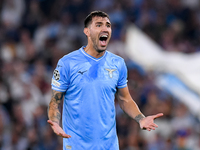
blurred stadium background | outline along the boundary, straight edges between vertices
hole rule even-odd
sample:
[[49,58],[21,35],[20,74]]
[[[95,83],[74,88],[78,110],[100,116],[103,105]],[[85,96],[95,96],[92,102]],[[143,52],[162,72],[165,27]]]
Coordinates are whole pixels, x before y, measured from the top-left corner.
[[94,0],[1,0],[0,3],[0,150],[62,150],[62,139],[56,136],[50,127],[47,123],[47,108],[51,95],[51,81],[52,73],[59,58],[68,53],[79,48],[87,42],[83,30],[83,20],[92,10],[103,10],[109,14],[112,24],[113,34],[109,45],[108,50],[123,57],[127,63],[128,71],[128,85],[132,96],[145,115],[151,115],[159,112],[163,112],[165,116],[155,121],[160,127],[155,131],[150,132],[140,130],[138,124],[123,113],[116,100],[117,128],[120,146],[120,150],[200,150],[200,0],[194,0]]

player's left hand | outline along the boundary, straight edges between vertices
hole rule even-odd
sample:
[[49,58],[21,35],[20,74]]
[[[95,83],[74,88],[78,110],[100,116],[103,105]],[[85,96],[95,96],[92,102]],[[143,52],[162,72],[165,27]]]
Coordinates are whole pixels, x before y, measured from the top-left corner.
[[155,119],[160,117],[163,116],[163,113],[160,113],[155,115],[149,116],[148,116],[144,118],[139,121],[140,127],[141,129],[148,130],[148,131],[155,130],[158,126],[158,125],[154,123],[154,121]]

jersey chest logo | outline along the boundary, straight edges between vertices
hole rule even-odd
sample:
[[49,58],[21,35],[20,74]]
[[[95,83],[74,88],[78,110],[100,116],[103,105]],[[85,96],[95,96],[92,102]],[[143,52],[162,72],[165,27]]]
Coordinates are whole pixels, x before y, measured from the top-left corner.
[[113,72],[117,70],[118,69],[109,69],[105,68],[106,71],[107,69],[109,77],[112,78],[113,76]]

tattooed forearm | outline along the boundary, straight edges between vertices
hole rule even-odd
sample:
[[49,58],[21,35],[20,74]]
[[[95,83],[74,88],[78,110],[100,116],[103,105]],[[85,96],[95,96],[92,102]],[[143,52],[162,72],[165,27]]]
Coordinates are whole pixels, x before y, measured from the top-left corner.
[[60,92],[53,90],[52,93],[51,101],[50,101],[48,109],[48,115],[49,119],[53,121],[54,122],[58,123],[59,124],[61,116],[60,109],[60,104],[63,97],[63,94],[64,93]]
[[139,123],[140,120],[146,117],[142,114],[138,114],[140,115],[137,115],[134,119]]
[[52,99],[55,99],[59,104],[60,102],[61,101],[63,97],[63,93],[53,90],[52,91]]

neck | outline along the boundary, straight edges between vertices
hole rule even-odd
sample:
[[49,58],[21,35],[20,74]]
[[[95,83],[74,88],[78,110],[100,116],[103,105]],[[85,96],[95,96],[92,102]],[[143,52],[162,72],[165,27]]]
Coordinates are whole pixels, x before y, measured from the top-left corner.
[[87,45],[84,49],[84,51],[90,55],[91,56],[97,58],[99,58],[103,56],[105,52],[105,50],[100,51],[102,50],[97,50],[92,47],[94,46]]

